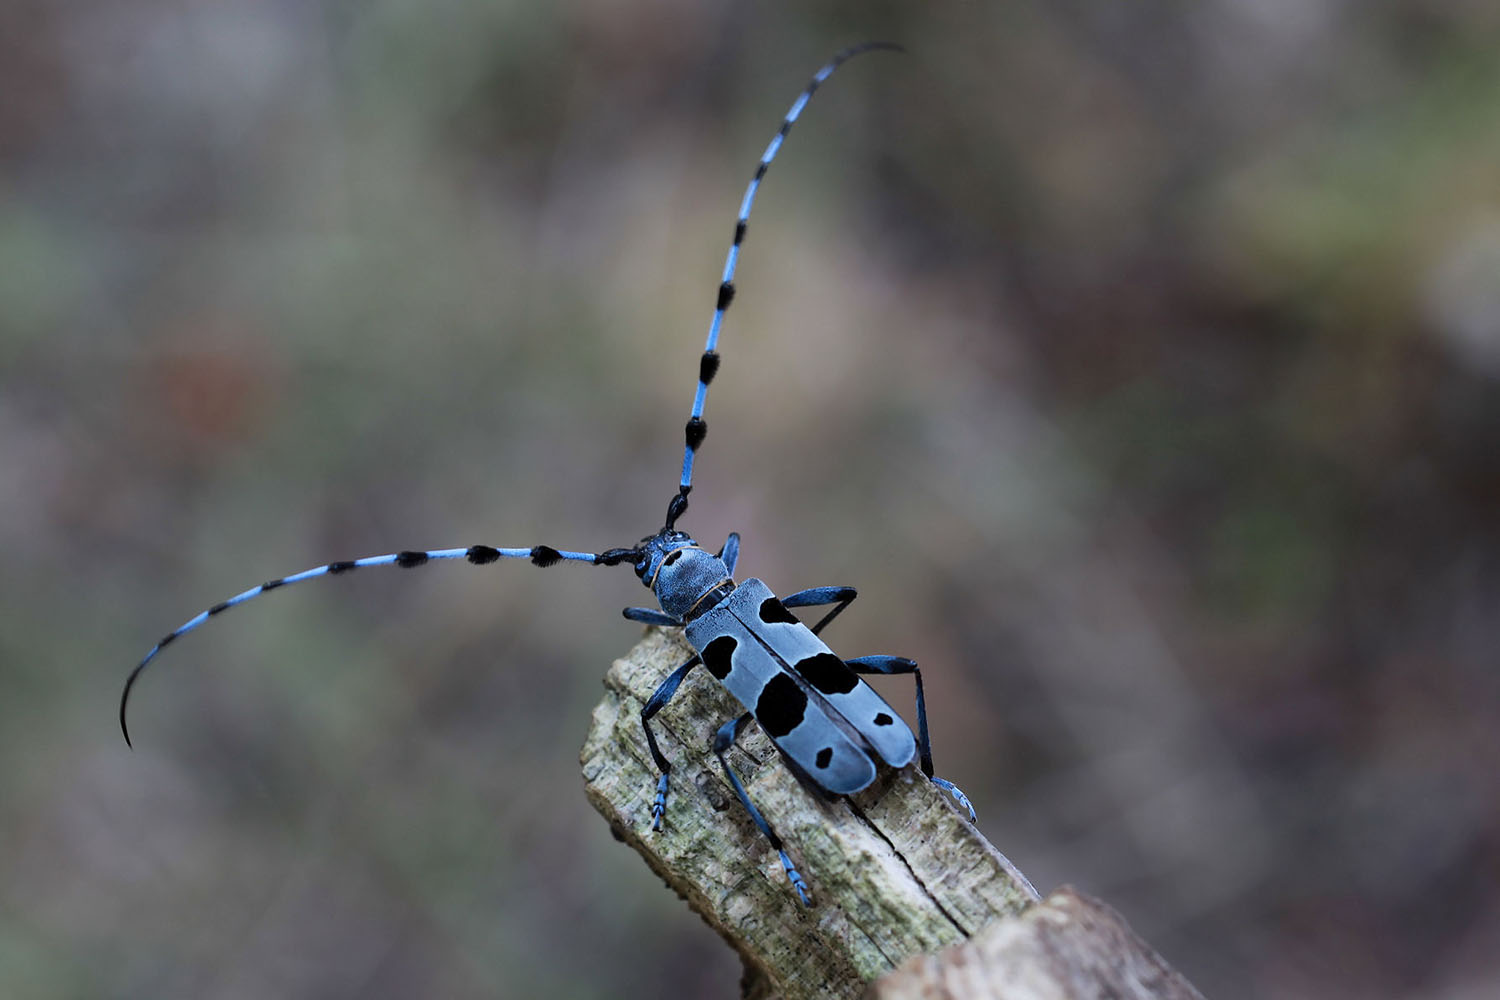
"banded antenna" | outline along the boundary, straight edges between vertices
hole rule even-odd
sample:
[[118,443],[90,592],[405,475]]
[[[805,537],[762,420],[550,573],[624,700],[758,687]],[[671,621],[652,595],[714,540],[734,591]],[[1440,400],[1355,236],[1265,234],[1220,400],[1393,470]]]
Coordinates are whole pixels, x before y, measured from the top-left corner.
[[561,562],[579,562],[595,565],[616,565],[625,561],[635,562],[642,554],[638,547],[610,549],[602,553],[565,551],[542,545],[525,548],[498,548],[484,545],[434,550],[412,550],[329,563],[287,576],[271,580],[246,590],[203,611],[160,639],[130,673],[123,689],[119,707],[119,721],[127,746],[132,744],[127,722],[127,708],[132,689],[142,673],[164,648],[180,637],[200,627],[211,618],[273,590],[320,577],[346,574],[360,568],[383,566],[414,568],[433,561],[463,559],[472,564],[485,565],[504,559],[525,558],[536,566],[545,568]]
[[692,476],[695,456],[707,433],[707,427],[703,414],[709,387],[720,366],[721,359],[717,349],[725,315],[735,295],[734,279],[751,212],[762,180],[792,127],[820,86],[846,61],[863,53],[879,50],[905,52],[901,46],[882,42],[868,42],[842,50],[818,71],[793,103],[763,154],[743,196],[736,219],[732,240],[727,254],[715,305],[699,367],[699,377],[689,419],[685,426],[685,448],[678,494],[672,497],[664,526],[670,529],[687,508],[687,497],[692,488]]

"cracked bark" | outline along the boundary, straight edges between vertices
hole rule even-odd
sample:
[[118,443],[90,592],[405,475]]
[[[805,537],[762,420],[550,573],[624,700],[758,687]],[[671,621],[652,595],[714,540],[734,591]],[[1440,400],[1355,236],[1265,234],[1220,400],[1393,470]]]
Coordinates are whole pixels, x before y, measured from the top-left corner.
[[[914,766],[883,772],[872,787],[852,798],[826,800],[801,786],[757,727],[748,727],[728,757],[809,885],[814,905],[802,907],[775,854],[738,802],[708,746],[716,728],[743,710],[706,672],[691,674],[674,700],[653,719],[663,751],[673,765],[663,828],[649,830],[657,775],[640,722],[641,708],[664,677],[692,654],[678,630],[654,629],[605,676],[606,698],[595,708],[581,758],[587,796],[622,839],[740,954],[746,966],[743,995],[767,998],[858,997],[878,978],[910,958],[989,938],[994,926],[1014,924],[1039,901],[1034,888]],[[958,960],[968,969],[978,961],[971,955]]]

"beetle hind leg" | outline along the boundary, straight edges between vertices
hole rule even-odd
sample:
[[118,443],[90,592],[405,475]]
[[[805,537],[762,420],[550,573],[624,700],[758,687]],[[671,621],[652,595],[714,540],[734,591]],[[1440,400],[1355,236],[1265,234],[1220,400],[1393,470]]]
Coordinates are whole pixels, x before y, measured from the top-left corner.
[[971,802],[962,790],[952,783],[944,779],[931,775],[927,775],[932,783],[952,796],[957,803],[966,810],[971,822],[977,822],[977,816]]
[[977,822],[977,816],[969,799],[955,784],[934,775],[930,738],[922,679],[916,662],[907,658],[887,655],[871,655],[844,661],[856,674],[911,675],[915,683],[915,698],[918,727],[917,736],[921,770],[934,784],[952,797],[967,813],[971,822]]

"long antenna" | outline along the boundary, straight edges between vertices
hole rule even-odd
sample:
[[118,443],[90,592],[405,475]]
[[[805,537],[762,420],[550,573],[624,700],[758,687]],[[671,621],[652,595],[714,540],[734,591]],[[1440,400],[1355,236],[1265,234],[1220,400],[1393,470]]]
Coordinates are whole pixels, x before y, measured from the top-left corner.
[[200,627],[213,617],[273,590],[319,577],[341,575],[362,568],[382,566],[414,568],[433,561],[462,559],[476,565],[486,565],[501,559],[527,559],[536,566],[545,568],[560,562],[580,562],[595,565],[617,565],[622,562],[639,560],[641,553],[639,548],[614,548],[601,553],[562,551],[543,544],[526,548],[495,548],[484,544],[465,547],[430,550],[410,550],[326,564],[257,585],[203,611],[166,635],[155,644],[128,676],[120,699],[119,720],[126,743],[132,746],[127,721],[127,708],[132,689],[139,677],[163,649],[183,635]]
[[901,47],[892,43],[868,42],[842,50],[818,71],[790,108],[762,156],[742,199],[736,220],[733,238],[727,255],[703,354],[700,361],[699,377],[690,417],[685,427],[685,447],[679,491],[669,505],[665,526],[669,529],[687,508],[687,497],[692,488],[692,476],[695,454],[707,434],[706,422],[702,418],[709,386],[718,370],[721,361],[717,348],[725,314],[733,300],[735,292],[733,281],[750,214],[761,182],[791,128],[819,87],[846,61],[865,52],[880,50],[903,52]]

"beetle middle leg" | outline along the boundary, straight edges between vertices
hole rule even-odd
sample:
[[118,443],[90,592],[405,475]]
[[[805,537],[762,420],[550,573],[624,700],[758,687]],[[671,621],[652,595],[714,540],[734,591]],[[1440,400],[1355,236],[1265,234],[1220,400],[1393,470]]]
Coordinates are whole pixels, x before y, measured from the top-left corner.
[[742,783],[731,767],[726,755],[742,728],[755,717],[749,712],[721,726],[712,739],[711,746],[736,794],[758,828],[777,852],[784,869],[803,905],[811,905],[806,884],[785,851],[782,842],[750,799]]
[[831,604],[837,605],[816,624],[810,627],[813,633],[817,634],[852,603],[858,597],[856,588],[848,586],[824,586],[799,591],[780,600],[785,608],[825,606]]

